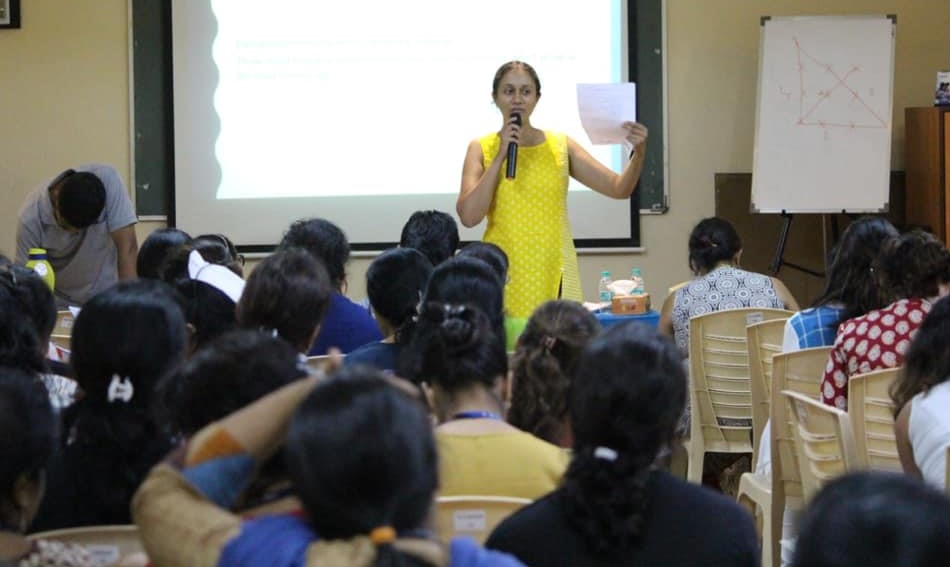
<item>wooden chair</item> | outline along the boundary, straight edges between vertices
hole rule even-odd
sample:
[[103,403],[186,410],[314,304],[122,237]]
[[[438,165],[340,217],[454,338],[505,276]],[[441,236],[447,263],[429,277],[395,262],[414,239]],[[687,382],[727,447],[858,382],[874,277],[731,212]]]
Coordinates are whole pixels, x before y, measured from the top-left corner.
[[461,496],[438,497],[436,501],[438,535],[443,542],[448,543],[453,537],[462,536],[471,537],[481,544],[501,521],[532,501],[528,499],[511,497],[471,495],[472,496]]
[[769,420],[771,400],[770,396],[772,375],[772,357],[776,354],[781,353],[785,326],[787,319],[779,318],[764,321],[747,326],[746,331],[749,359],[751,396],[752,402],[753,448],[753,456],[752,467],[755,471],[759,458],[759,444],[765,424]]
[[131,525],[107,525],[64,529],[30,534],[27,539],[34,540],[41,539],[81,545],[85,547],[93,557],[96,564],[102,567],[114,566],[133,555],[140,554],[144,557],[145,551],[140,539],[137,526]]
[[871,469],[901,472],[902,468],[898,454],[894,428],[893,405],[889,393],[889,388],[898,375],[900,368],[889,368],[851,376],[848,386],[848,410],[856,443],[856,449],[863,466]]
[[793,313],[784,309],[743,308],[715,312],[691,318],[689,322],[689,369],[690,381],[689,394],[691,414],[690,437],[685,443],[688,455],[687,480],[699,483],[702,477],[704,456],[708,452],[735,453],[752,453],[752,406],[746,326],[766,320],[787,318]]
[[804,495],[806,502],[812,498],[827,482],[847,472],[861,468],[861,463],[857,453],[850,420],[847,413],[797,392],[785,390],[781,392],[785,400],[787,409],[795,424],[796,450]]
[[777,567],[781,564],[781,543],[784,509],[799,510],[803,507],[801,477],[799,472],[794,439],[793,426],[780,393],[784,390],[793,390],[818,399],[821,379],[832,347],[817,347],[773,355],[770,410],[769,447],[771,467],[771,475],[744,473],[740,479],[737,500],[755,515],[761,509],[762,565]]

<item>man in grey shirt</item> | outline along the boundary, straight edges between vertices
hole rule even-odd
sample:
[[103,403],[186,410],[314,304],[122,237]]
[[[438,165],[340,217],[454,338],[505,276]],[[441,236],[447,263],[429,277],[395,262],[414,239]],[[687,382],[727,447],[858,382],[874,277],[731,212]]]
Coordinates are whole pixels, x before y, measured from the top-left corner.
[[109,165],[89,164],[67,170],[49,182],[44,183],[32,191],[18,215],[16,262],[27,262],[30,248],[44,248],[55,273],[56,283],[55,295],[59,306],[81,305],[97,293],[123,279],[136,278],[135,264],[138,247],[133,226],[137,221],[128,193],[117,171]]

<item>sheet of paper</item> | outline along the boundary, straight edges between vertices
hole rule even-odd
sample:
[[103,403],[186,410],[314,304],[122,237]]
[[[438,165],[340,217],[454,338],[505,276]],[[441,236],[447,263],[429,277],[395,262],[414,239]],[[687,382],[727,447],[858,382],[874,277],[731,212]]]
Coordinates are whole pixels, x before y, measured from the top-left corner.
[[627,131],[620,126],[624,121],[636,121],[636,86],[634,82],[601,84],[577,83],[577,99],[582,126],[593,144],[616,144],[624,142]]

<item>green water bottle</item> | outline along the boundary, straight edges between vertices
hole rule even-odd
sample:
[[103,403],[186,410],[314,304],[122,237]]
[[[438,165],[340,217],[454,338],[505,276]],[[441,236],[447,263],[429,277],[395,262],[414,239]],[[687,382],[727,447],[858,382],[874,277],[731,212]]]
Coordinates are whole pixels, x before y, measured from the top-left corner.
[[55,289],[55,276],[54,271],[47,258],[47,250],[42,248],[31,248],[29,251],[29,259],[25,267],[31,269],[39,275],[52,291]]

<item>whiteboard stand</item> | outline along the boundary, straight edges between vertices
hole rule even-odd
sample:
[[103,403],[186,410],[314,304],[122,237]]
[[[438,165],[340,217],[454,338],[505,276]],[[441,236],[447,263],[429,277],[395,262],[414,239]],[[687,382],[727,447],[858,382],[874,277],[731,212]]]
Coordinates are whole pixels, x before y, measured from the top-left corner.
[[[774,276],[778,274],[783,266],[789,267],[819,278],[825,277],[825,273],[821,272],[790,262],[784,261],[784,254],[792,222],[794,217],[793,213],[782,211],[781,215],[783,219],[783,223],[781,232],[774,257],[768,268],[770,274]],[[825,214],[822,214],[823,258],[827,252],[827,241],[825,227]],[[832,222],[835,227],[834,232],[837,233],[836,226],[837,220],[832,216]]]

